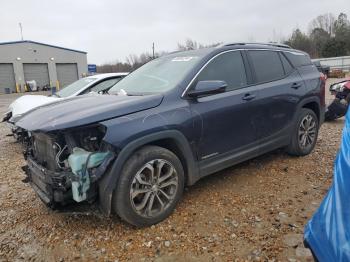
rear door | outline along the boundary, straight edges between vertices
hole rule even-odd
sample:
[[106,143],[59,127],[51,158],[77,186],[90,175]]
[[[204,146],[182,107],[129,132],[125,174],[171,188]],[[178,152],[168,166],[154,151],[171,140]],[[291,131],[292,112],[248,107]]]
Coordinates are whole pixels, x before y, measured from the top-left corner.
[[305,93],[305,85],[298,72],[281,52],[273,50],[250,50],[248,52],[254,75],[256,85],[260,92],[260,109],[262,113],[261,117],[257,126],[257,133],[259,140],[265,140],[269,143],[281,143],[288,140],[290,128],[293,123],[293,116],[296,111],[298,102]]
[[284,53],[298,71],[305,83],[306,89],[308,91],[304,92],[312,96],[319,96],[321,108],[325,106],[325,94],[324,90],[325,86],[322,82],[319,71],[317,69],[311,61],[310,57],[307,54],[299,52],[291,52],[285,51]]

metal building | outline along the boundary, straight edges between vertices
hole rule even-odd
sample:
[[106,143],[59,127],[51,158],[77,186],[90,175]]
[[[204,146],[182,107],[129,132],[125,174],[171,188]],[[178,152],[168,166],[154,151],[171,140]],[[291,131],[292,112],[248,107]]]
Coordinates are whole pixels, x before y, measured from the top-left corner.
[[47,85],[51,87],[58,86],[61,88],[73,82],[87,74],[87,53],[85,52],[51,45],[32,41],[22,41],[6,42],[0,43],[0,93],[4,93],[6,88],[9,92],[23,91],[25,82],[35,80],[39,88]]

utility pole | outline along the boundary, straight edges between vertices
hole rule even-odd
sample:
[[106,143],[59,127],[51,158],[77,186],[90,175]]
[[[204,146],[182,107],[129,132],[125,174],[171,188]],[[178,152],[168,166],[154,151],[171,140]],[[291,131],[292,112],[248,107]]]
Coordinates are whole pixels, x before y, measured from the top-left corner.
[[152,45],[152,50],[153,56],[152,56],[154,60],[155,58],[155,46],[154,41]]
[[21,37],[22,42],[23,40],[23,32],[22,25],[20,22],[19,24]]

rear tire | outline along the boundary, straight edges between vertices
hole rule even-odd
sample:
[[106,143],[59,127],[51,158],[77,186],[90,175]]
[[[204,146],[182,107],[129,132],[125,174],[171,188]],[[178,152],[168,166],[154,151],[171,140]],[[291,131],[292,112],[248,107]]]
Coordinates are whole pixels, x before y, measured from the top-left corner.
[[319,121],[315,113],[311,110],[306,108],[302,108],[300,113],[293,131],[292,137],[289,145],[286,150],[288,154],[298,156],[304,156],[310,154],[314,148],[317,141],[318,134],[319,128]]
[[184,172],[181,162],[175,154],[164,148],[156,146],[145,146],[133,154],[125,163],[120,176],[119,181],[113,195],[113,199],[112,204],[115,212],[124,220],[129,223],[138,227],[149,226],[160,222],[168,217],[174,210],[183,193],[184,187]]

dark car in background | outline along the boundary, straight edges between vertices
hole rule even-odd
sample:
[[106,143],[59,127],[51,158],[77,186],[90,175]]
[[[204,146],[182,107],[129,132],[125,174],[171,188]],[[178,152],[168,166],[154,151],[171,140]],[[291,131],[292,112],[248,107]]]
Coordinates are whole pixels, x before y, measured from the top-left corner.
[[41,199],[49,206],[53,207],[74,202],[98,200],[102,211],[106,214],[116,213],[124,220],[136,226],[147,226],[160,222],[171,214],[182,195],[185,186],[192,185],[201,178],[228,167],[278,148],[284,148],[292,155],[301,156],[309,154],[315,146],[319,128],[323,121],[325,106],[325,82],[307,54],[282,45],[233,43],[217,47],[169,54],[152,61],[130,74],[109,90],[110,95],[82,96],[39,108],[19,120],[16,124],[30,133],[25,155],[28,165],[25,169],[30,183]]
[[320,61],[313,61],[314,66],[315,65],[319,72],[323,73],[327,78],[328,78],[330,71],[330,67],[326,65],[322,65]]

